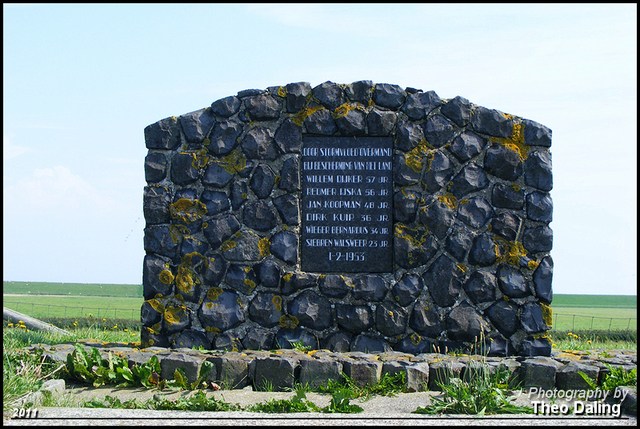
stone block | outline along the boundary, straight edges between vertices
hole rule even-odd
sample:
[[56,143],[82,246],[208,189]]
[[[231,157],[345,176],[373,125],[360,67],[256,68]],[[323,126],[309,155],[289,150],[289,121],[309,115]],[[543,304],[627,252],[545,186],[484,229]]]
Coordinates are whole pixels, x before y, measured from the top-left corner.
[[311,388],[316,388],[319,386],[325,386],[329,380],[333,380],[337,382],[341,382],[343,378],[341,374],[342,370],[342,364],[336,360],[328,359],[301,359],[300,364],[299,381],[303,386],[307,385]]
[[256,389],[262,391],[273,388],[273,391],[285,391],[288,389],[293,389],[296,381],[296,371],[299,365],[298,360],[288,357],[281,357],[265,357],[257,358],[255,362],[255,373],[253,382]]
[[166,356],[160,361],[161,371],[161,378],[165,380],[170,380],[174,379],[175,371],[179,368],[183,369],[187,379],[188,383],[194,383],[199,376],[202,361],[196,357],[181,353],[173,353]]
[[359,386],[363,387],[368,385],[372,386],[379,382],[381,377],[383,364],[382,362],[370,360],[344,359],[346,360],[342,360],[343,370],[346,376],[350,377]]
[[599,367],[579,362],[570,362],[562,368],[556,373],[556,387],[560,390],[587,390],[591,388],[579,373],[580,371],[593,380],[598,380]]

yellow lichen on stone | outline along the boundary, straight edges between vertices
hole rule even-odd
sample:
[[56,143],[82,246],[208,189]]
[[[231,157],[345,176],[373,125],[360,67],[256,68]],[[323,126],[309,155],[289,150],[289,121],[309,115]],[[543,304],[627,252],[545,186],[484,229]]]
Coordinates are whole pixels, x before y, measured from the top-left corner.
[[415,334],[412,334],[410,338],[411,338],[411,342],[415,345],[421,344],[420,343],[422,339],[419,335],[414,333]]
[[431,160],[433,159],[433,147],[426,142],[423,138],[420,143],[405,155],[405,164],[413,170],[413,171],[418,173],[421,172],[424,160],[427,159],[429,164],[427,170],[430,169]]
[[541,308],[543,315],[543,319],[546,325],[550,327],[551,327],[553,322],[552,317],[552,308],[548,305],[541,303]]
[[200,169],[205,167],[209,162],[211,158],[208,156],[208,152],[206,148],[204,148],[199,151],[191,154],[193,158],[192,163],[192,167],[196,169]]
[[185,314],[186,307],[182,306],[167,306],[165,309],[164,316],[165,322],[169,324],[175,324],[181,322],[181,316]]
[[293,329],[297,327],[299,323],[298,319],[295,316],[291,315],[282,315],[279,322],[281,327],[284,328]]
[[184,238],[184,237],[189,235],[189,231],[187,227],[183,225],[179,225],[173,224],[169,226],[169,230],[171,238],[174,243],[178,243],[179,239]]
[[158,299],[153,298],[146,301],[159,313],[164,313],[164,307],[160,302]]
[[524,144],[524,124],[518,123],[514,123],[511,136],[507,138],[501,138],[495,137],[490,140],[493,142],[502,145],[518,154],[521,161],[527,160],[528,156],[528,152],[531,146]]
[[244,284],[248,286],[252,289],[256,287],[256,286],[255,282],[249,279],[245,279],[244,282]]
[[240,149],[236,149],[226,156],[218,160],[214,161],[224,169],[228,173],[232,175],[243,170],[246,166],[246,158]]
[[258,249],[259,247],[261,257],[265,257],[269,255],[270,253],[270,246],[271,244],[268,238],[264,237],[266,238],[261,239],[258,244]]
[[539,264],[538,262],[534,260],[530,260],[527,265],[529,269],[534,270],[539,266]]
[[446,192],[446,193],[439,197],[438,196],[438,201],[442,202],[443,203],[449,208],[453,210],[457,208],[458,202],[457,198],[452,194],[450,192]]
[[207,213],[206,206],[198,200],[191,200],[182,198],[169,206],[169,211],[172,218],[186,223],[190,223],[200,219]]
[[170,270],[166,269],[160,272],[159,276],[158,276],[160,281],[165,284],[172,284],[174,280],[174,277]]
[[324,107],[320,105],[316,106],[310,107],[306,107],[299,112],[293,116],[292,120],[296,125],[301,126],[306,118],[314,113],[319,110],[324,109]]
[[347,102],[337,107],[332,114],[332,116],[336,119],[343,117],[347,115],[349,111],[356,109],[361,109],[358,105]]
[[499,263],[508,263],[515,266],[519,266],[520,257],[526,257],[527,253],[521,242],[516,241],[512,242],[506,240],[500,237],[494,237],[494,241],[496,244],[495,251],[498,264]]
[[220,248],[221,250],[221,252],[225,252],[235,247],[236,247],[237,243],[234,241],[228,240],[222,243]]
[[455,266],[463,273],[466,273],[468,270],[468,268],[463,264],[459,263]]
[[276,311],[281,311],[282,298],[281,297],[276,295],[272,299],[272,301],[275,307]]
[[293,273],[288,273],[283,276],[283,280],[286,282],[290,281],[290,280],[293,275]]
[[207,292],[207,299],[211,300],[212,301],[216,301],[219,295],[223,294],[223,290],[219,287],[211,287]]
[[277,91],[277,95],[284,98],[287,94],[286,87],[279,86]]

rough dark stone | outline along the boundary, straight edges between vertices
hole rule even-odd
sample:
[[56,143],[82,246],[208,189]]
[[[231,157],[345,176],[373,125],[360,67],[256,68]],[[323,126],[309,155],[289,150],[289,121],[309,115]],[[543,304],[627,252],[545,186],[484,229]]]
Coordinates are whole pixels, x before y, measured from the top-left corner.
[[494,215],[493,209],[489,203],[482,197],[475,197],[469,199],[467,203],[460,203],[458,209],[457,218],[468,225],[475,228],[482,228]]
[[285,231],[279,231],[273,236],[271,241],[270,252],[275,256],[286,263],[291,264],[296,264],[298,256],[298,235]]
[[240,224],[237,219],[236,216],[230,213],[229,212],[207,221],[207,225],[204,229],[204,234],[212,249],[217,249],[225,241],[232,237],[240,228]]
[[341,135],[352,136],[365,134],[366,116],[365,112],[358,108],[348,108],[345,113],[341,112],[338,114],[334,113],[334,118]]
[[472,192],[481,190],[489,186],[489,180],[483,169],[474,163],[472,162],[464,167],[452,180],[450,190],[455,197],[459,199]]
[[436,304],[441,307],[448,307],[454,304],[459,295],[462,284],[463,277],[461,271],[453,261],[443,253],[425,272],[422,277],[425,285]]
[[345,87],[345,93],[350,100],[354,102],[358,102],[364,105],[368,105],[371,98],[372,90],[374,86],[372,81],[368,80],[364,80],[360,81],[354,82]]
[[405,273],[395,284],[392,289],[392,295],[397,303],[403,307],[405,307],[414,302],[424,287],[421,278],[417,274]]
[[534,358],[524,360],[521,364],[522,388],[527,389],[531,387],[537,387],[546,390],[553,390],[556,383],[556,377],[557,371],[564,365],[550,358],[542,357],[536,357]]
[[288,273],[283,276],[282,293],[286,295],[289,295],[299,290],[313,287],[317,286],[318,277],[314,275],[306,273]]
[[[424,353],[428,353],[432,352],[433,348],[433,343],[426,338],[423,338],[419,335],[414,333],[395,344],[393,347],[394,350],[406,353],[410,353],[416,355]],[[388,373],[384,367],[383,369],[383,373]],[[429,365],[426,362],[422,363]],[[390,362],[396,362],[395,360]],[[406,372],[406,366],[405,369]]]
[[141,323],[145,326],[151,326],[161,322],[163,315],[163,308],[157,300],[146,300],[143,304],[141,308]]
[[529,334],[533,334],[545,331],[551,328],[544,323],[543,313],[540,304],[533,302],[527,302],[522,307],[522,312],[520,318],[522,326],[525,332]]
[[208,165],[206,169],[202,178],[202,184],[218,188],[223,188],[232,180],[234,176],[223,168],[223,166],[217,163],[213,163]]
[[180,252],[180,256],[184,257],[185,255],[190,254],[195,252],[202,255],[206,253],[209,248],[209,244],[207,242],[203,242],[193,237],[187,236],[188,237],[183,237]]
[[449,315],[447,321],[448,337],[454,341],[473,342],[477,342],[481,338],[481,334],[486,331],[486,323],[475,308],[467,304],[463,304],[453,309]]
[[159,121],[144,128],[145,144],[147,149],[157,149],[174,150],[180,143],[180,131],[178,121],[176,117],[171,117]]
[[192,319],[192,314],[191,310],[183,305],[181,306],[176,306],[169,304],[165,308],[162,326],[163,333],[170,335],[174,333],[182,331],[191,327]]
[[352,292],[354,298],[369,302],[373,301],[378,302],[383,300],[388,290],[388,282],[382,277],[378,275],[364,275],[353,280],[354,286]]
[[350,332],[358,334],[370,328],[374,323],[373,313],[368,306],[357,306],[346,304],[336,304],[336,319],[338,326]]
[[445,243],[445,250],[458,261],[461,262],[465,259],[472,245],[474,237],[474,233],[470,231],[464,226],[456,226],[448,236]]
[[298,198],[293,195],[285,194],[280,196],[272,199],[273,204],[277,210],[284,225],[298,225],[300,217],[299,212],[299,203]]
[[259,243],[262,237],[249,230],[241,232],[237,232],[231,240],[228,240],[222,249],[222,253],[225,259],[229,261],[236,261],[240,262],[249,261],[256,261],[261,260],[263,256]]
[[292,119],[289,118],[284,120],[275,133],[274,138],[275,142],[283,153],[299,153],[302,140],[302,128],[298,125],[296,125]]
[[524,135],[524,144],[530,146],[537,146],[550,147],[551,143],[552,131],[547,127],[531,120],[523,119],[522,122],[524,129],[523,133]]
[[394,249],[395,263],[403,268],[408,269],[415,268],[425,264],[434,256],[437,251],[437,244],[432,234],[426,231],[421,226],[415,229],[402,228],[400,233],[397,229],[394,238]]
[[450,121],[443,115],[435,114],[437,115],[430,116],[423,125],[424,135],[429,144],[437,148],[441,147],[450,141],[454,135],[454,128]]
[[543,338],[539,338],[537,339],[532,339],[523,341],[522,346],[522,350],[521,355],[530,357],[537,356],[550,356],[552,347],[551,343],[547,339]]
[[149,152],[145,158],[145,162],[144,166],[145,170],[145,179],[147,182],[156,183],[162,181],[166,176],[168,165],[167,157],[163,154],[158,152]]
[[241,145],[243,152],[248,159],[268,160],[273,161],[279,154],[279,152],[273,136],[273,132],[269,129],[264,127],[257,127],[248,131],[241,141]]
[[492,110],[479,106],[477,106],[471,116],[470,123],[473,129],[477,132],[496,137],[506,138],[511,137],[513,128],[513,121],[507,118],[501,113],[496,110]]
[[391,134],[396,124],[396,116],[394,112],[380,110],[373,108],[368,114],[366,119],[369,135],[374,136],[387,136]]
[[384,335],[391,337],[396,336],[406,331],[408,319],[408,314],[406,310],[396,304],[389,302],[384,302],[376,306],[376,329]]
[[281,107],[280,103],[276,97],[270,95],[262,94],[260,95],[251,96],[243,98],[242,102],[245,104],[246,111],[252,121],[261,121],[273,119],[277,119],[280,115]]
[[145,348],[150,347],[157,347],[166,348],[170,347],[170,343],[168,337],[165,335],[153,332],[146,328],[141,329],[141,347]]
[[204,332],[192,329],[188,329],[181,332],[178,336],[173,339],[172,344],[172,348],[197,348],[201,347],[207,350],[211,348],[211,341],[209,341]]
[[147,225],[165,223],[170,223],[170,218],[169,207],[171,203],[171,194],[165,187],[145,186],[143,193],[143,212]]
[[399,86],[394,84],[376,84],[374,88],[372,100],[378,105],[392,110],[396,110],[403,105],[407,96],[406,92]]
[[276,226],[277,222],[277,212],[271,207],[266,200],[259,200],[257,201],[247,202],[243,210],[243,217],[245,225],[255,230],[265,232],[270,230]]
[[284,314],[282,310],[284,303],[281,296],[270,293],[258,293],[249,304],[248,311],[250,319],[264,327],[270,328],[278,325],[281,317]]
[[286,85],[286,106],[287,112],[294,113],[301,111],[304,107],[306,103],[307,97],[311,91],[311,87],[310,83],[306,82],[300,82],[296,83],[291,83]]
[[442,325],[442,318],[432,303],[422,302],[417,302],[413,309],[409,321],[409,326],[415,331],[422,335],[434,338],[438,338],[444,329]]
[[272,259],[266,259],[253,267],[261,285],[268,288],[277,288],[280,286],[281,274],[282,274],[280,265]]
[[479,234],[474,240],[468,256],[468,260],[470,264],[481,267],[493,265],[496,261],[496,245],[488,234]]
[[276,334],[266,329],[256,328],[250,328],[246,335],[242,340],[242,344],[245,349],[252,350],[267,350],[272,348],[274,339]]
[[288,304],[288,314],[296,317],[299,322],[300,326],[304,326],[312,329],[319,330],[325,329],[331,326],[333,320],[332,315],[331,303],[325,298],[318,295],[314,291],[304,290]]
[[568,391],[569,390],[575,391],[580,390],[582,391],[591,389],[591,387],[582,376],[580,373],[584,374],[592,380],[598,380],[599,368],[596,366],[578,362],[569,362],[567,365],[559,370],[556,375],[556,387],[560,390]]
[[182,186],[195,182],[199,177],[199,170],[193,166],[194,157],[188,153],[176,153],[172,159],[170,172],[171,180],[175,183]]
[[496,295],[497,281],[495,276],[492,272],[479,270],[472,273],[464,284],[464,288],[467,295],[474,303],[491,302],[495,301]]
[[342,380],[342,365],[340,362],[330,359],[302,359],[300,362],[300,367],[299,382],[303,385],[312,388],[316,388],[320,386],[326,386],[330,379],[339,382]]
[[246,295],[251,294],[257,285],[258,281],[256,276],[251,266],[236,264],[231,263],[228,267],[225,278],[225,283],[233,289]]
[[173,241],[170,231],[169,226],[165,224],[161,224],[159,225],[150,225],[144,228],[144,250],[148,253],[154,253],[171,258],[175,258],[179,244]]
[[204,283],[208,286],[218,286],[224,277],[228,264],[221,256],[217,255],[208,258],[209,262],[207,268],[203,274]]
[[452,143],[448,146],[448,150],[461,162],[465,162],[473,158],[481,153],[487,145],[487,140],[480,136],[470,131],[466,131],[453,139]]
[[498,283],[500,288],[504,294],[511,298],[522,298],[531,294],[526,277],[516,268],[506,265],[499,265],[497,273]]
[[498,214],[495,218],[491,219],[490,226],[491,224],[491,232],[492,232],[504,238],[509,241],[515,241],[520,224],[521,220],[517,216],[507,212],[503,212]]
[[301,189],[300,182],[300,170],[299,160],[295,157],[289,158],[284,161],[280,174],[280,180],[277,186],[281,189],[291,192],[299,191]]
[[493,324],[498,330],[501,333],[507,338],[513,335],[520,328],[520,324],[517,315],[518,308],[515,304],[502,300],[495,303],[488,308],[485,313]]
[[326,296],[334,298],[343,298],[347,295],[350,290],[350,286],[346,282],[343,276],[332,274],[328,274],[330,275],[321,276],[319,280],[319,291]]
[[183,368],[188,383],[195,383],[199,375],[202,363],[198,358],[182,353],[173,353],[164,357],[160,360],[161,372],[160,376],[162,379],[169,380],[174,379],[175,373],[178,368]]
[[220,191],[214,191],[206,189],[202,193],[201,197],[201,201],[206,207],[207,211],[207,215],[216,215],[220,213],[227,212],[230,208],[230,202],[227,196],[226,192]]
[[275,174],[271,168],[267,164],[260,163],[255,168],[251,177],[250,184],[250,188],[259,199],[263,199],[269,197],[273,188],[275,185]]
[[208,147],[209,151],[218,156],[227,154],[233,150],[238,144],[238,138],[241,134],[243,129],[242,124],[234,120],[228,120],[224,121],[216,122],[211,133],[210,139],[210,143]]
[[352,335],[346,332],[342,331],[337,331],[327,337],[323,340],[321,345],[322,349],[326,349],[331,350],[337,352],[349,352],[352,339]]
[[292,358],[281,356],[276,357],[260,357],[256,359],[255,366],[255,375],[254,384],[258,390],[267,390],[266,386],[270,386],[275,391],[286,391],[294,388],[295,380],[295,371],[298,361]]
[[543,191],[549,192],[553,188],[552,165],[551,155],[549,152],[539,151],[530,153],[524,165],[525,184]]
[[293,344],[302,343],[303,346],[311,347],[312,350],[319,350],[319,339],[312,333],[299,327],[291,329],[289,328],[282,328],[277,331],[273,346],[280,349],[293,349]]
[[312,113],[305,118],[304,123],[307,132],[311,134],[330,135],[335,134],[338,130],[330,111],[323,108]]
[[208,292],[199,309],[198,316],[203,327],[207,328],[212,328],[219,331],[225,331],[233,328],[246,320],[241,306],[238,302],[240,297],[236,292],[228,291],[224,291],[218,288],[220,293],[219,294]]
[[331,111],[333,111],[347,101],[346,96],[338,84],[328,81],[313,88],[312,92],[315,98],[324,106]]
[[435,91],[429,91],[425,92],[420,92],[408,95],[404,104],[401,109],[411,120],[419,120],[423,119],[435,108],[442,105],[442,101]]
[[549,223],[553,220],[553,204],[550,194],[535,191],[529,194],[526,197],[527,216],[530,220]]
[[238,210],[247,199],[248,195],[247,196],[248,188],[247,183],[243,181],[236,180],[231,183],[230,188],[230,199],[232,210]]
[[427,158],[427,167],[423,177],[422,182],[426,190],[431,193],[435,192],[447,185],[447,183],[450,179],[454,171],[454,165],[444,153],[438,151],[433,153],[432,157]]
[[418,202],[420,199],[420,194],[413,192],[407,192],[399,191],[394,194],[393,208],[394,212],[394,222],[409,223],[413,222],[416,217],[416,213],[418,206]]
[[521,210],[524,205],[524,191],[519,186],[514,184],[510,185],[500,183],[496,183],[492,188],[492,192],[491,197],[493,206],[500,208],[505,208],[517,210]]
[[551,256],[545,256],[539,264],[533,274],[533,280],[536,296],[542,301],[547,304],[551,304],[553,297],[552,287],[553,263]]
[[399,124],[396,130],[396,136],[394,144],[395,148],[401,150],[408,152],[420,144],[424,139],[424,132],[422,126],[421,126],[409,121],[406,121]]
[[450,100],[441,107],[440,113],[447,117],[459,126],[462,127],[468,124],[471,116],[471,104],[469,100],[459,96],[457,96]]
[[183,115],[178,118],[187,142],[190,143],[202,143],[211,130],[215,121],[215,118],[213,112],[210,108],[206,108]]
[[486,149],[484,160],[484,168],[486,172],[502,179],[510,181],[515,181],[523,174],[523,164],[518,153],[503,145],[495,144]]
[[412,185],[418,183],[420,176],[420,171],[416,171],[406,164],[406,156],[401,154],[394,156],[394,166],[393,170],[395,183],[400,186],[407,186]]
[[[356,352],[371,353],[391,351],[391,348],[386,341],[380,338],[375,338],[368,335],[360,334],[352,341],[350,349],[351,352]],[[347,373],[348,376],[353,378],[353,372],[349,372],[351,373]],[[382,366],[380,362],[374,362],[380,365],[380,371]],[[363,364],[367,364],[368,362],[363,362]]]
[[229,117],[238,112],[241,102],[237,97],[233,96],[229,96],[223,98],[216,101],[211,104],[211,109],[213,113],[219,116],[225,117]]
[[525,249],[531,253],[544,252],[548,252],[552,249],[553,233],[550,227],[546,226],[531,228],[525,228],[523,236],[522,243]]

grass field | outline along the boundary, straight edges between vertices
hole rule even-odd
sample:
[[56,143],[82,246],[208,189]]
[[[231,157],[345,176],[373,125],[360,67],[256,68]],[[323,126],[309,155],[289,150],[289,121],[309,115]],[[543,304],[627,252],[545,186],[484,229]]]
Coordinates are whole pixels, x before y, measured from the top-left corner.
[[143,297],[143,285],[111,284],[62,283],[29,282],[3,281],[3,294],[54,295],[89,296],[124,297]]

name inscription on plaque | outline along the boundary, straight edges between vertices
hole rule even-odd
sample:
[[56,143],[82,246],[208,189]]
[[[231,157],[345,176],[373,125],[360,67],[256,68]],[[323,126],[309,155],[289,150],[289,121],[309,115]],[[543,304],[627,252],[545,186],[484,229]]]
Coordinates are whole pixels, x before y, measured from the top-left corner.
[[304,136],[302,148],[302,193],[301,270],[314,272],[393,272],[392,228],[392,161],[393,155],[391,137],[330,137]]

